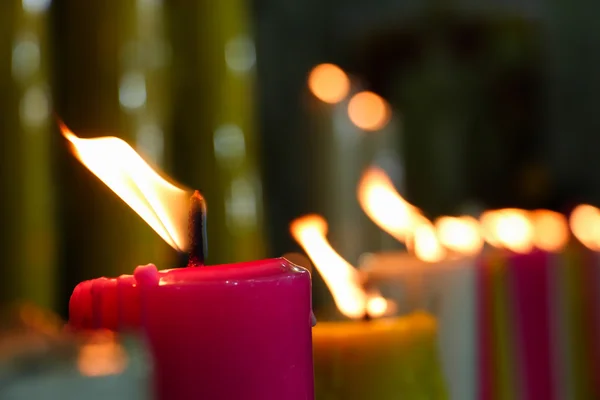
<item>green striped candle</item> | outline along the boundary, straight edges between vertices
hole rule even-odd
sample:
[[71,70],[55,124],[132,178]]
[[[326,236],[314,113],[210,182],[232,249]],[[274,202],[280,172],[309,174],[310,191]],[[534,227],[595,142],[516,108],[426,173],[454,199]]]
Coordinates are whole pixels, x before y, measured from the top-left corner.
[[56,242],[55,197],[55,186],[53,181],[51,155],[53,146],[50,109],[49,59],[51,55],[48,44],[48,9],[50,1],[25,2],[14,0],[7,0],[0,7],[0,185],[3,189],[0,211],[3,233],[0,248],[3,277],[0,287],[0,302],[26,298],[44,307],[54,307],[56,298],[56,265],[55,246]]

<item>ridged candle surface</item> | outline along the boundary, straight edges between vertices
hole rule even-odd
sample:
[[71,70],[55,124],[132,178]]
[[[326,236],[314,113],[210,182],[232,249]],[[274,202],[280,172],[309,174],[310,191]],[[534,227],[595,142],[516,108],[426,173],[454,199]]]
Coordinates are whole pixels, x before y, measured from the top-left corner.
[[311,285],[309,272],[282,259],[273,259],[238,264],[159,271],[152,265],[138,267],[133,276],[124,276],[114,279],[104,278],[83,282],[76,287],[70,300],[70,325],[77,329],[107,328],[117,330],[141,329],[147,337],[154,356],[159,400],[203,399],[314,400],[311,327]]

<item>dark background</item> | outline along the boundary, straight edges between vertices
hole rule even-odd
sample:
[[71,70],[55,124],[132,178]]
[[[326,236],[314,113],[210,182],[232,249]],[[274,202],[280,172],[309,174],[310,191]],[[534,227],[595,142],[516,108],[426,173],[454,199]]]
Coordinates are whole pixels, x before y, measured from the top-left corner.
[[[182,259],[71,155],[55,124],[55,113],[80,137],[114,135],[123,138],[177,181],[202,191],[209,204],[209,264],[276,256],[299,249],[288,232],[289,221],[308,212],[319,212],[329,219],[332,244],[354,264],[361,252],[382,249],[391,241],[359,213],[354,193],[327,183],[340,179],[353,183],[369,157],[345,158],[329,163],[330,155],[342,151],[329,141],[340,107],[320,103],[307,90],[307,76],[314,66],[327,61],[341,66],[352,78],[354,87],[374,91],[390,102],[394,117],[385,132],[402,173],[395,176],[400,192],[430,217],[468,213],[498,207],[547,208],[565,212],[577,202],[600,204],[599,179],[600,120],[598,113],[600,34],[596,26],[597,4],[580,1],[456,1],[258,0],[254,1],[112,0],[7,0],[0,7],[0,300],[27,299],[65,314],[69,293],[77,282],[97,276],[130,273],[136,265],[151,262],[165,268],[180,264]],[[339,218],[330,212],[347,205],[348,212]],[[360,221],[349,230],[342,221]]]

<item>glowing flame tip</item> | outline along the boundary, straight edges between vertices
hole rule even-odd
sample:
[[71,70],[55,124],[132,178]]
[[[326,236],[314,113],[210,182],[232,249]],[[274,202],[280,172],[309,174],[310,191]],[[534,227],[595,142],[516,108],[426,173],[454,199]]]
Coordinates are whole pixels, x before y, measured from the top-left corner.
[[170,245],[180,251],[188,247],[187,228],[187,216],[190,192],[169,182],[147,164],[142,158],[131,146],[121,139],[114,137],[103,137],[87,139],[79,138],[59,119],[58,123],[64,137],[71,143],[75,156],[95,175],[136,212],[145,221]]
[[387,309],[387,303],[376,293],[367,294],[362,286],[361,278],[358,270],[344,259],[334,250],[326,239],[327,223],[323,218],[317,215],[308,215],[294,220],[290,225],[290,230],[294,238],[304,249],[330,290],[337,306],[341,313],[350,318],[356,319],[364,317],[367,313],[372,317],[383,316]]

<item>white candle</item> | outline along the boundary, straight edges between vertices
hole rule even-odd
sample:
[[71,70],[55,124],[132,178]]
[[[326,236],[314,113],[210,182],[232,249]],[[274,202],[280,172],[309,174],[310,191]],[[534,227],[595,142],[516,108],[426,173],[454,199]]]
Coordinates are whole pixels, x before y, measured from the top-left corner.
[[366,277],[367,284],[381,288],[384,295],[392,297],[405,312],[407,308],[426,308],[436,315],[439,323],[438,338],[443,370],[447,381],[450,398],[455,399],[474,400],[476,396],[476,345],[475,304],[476,299],[474,257],[455,256],[433,263],[425,262],[406,252],[376,253],[364,258],[360,267]]

